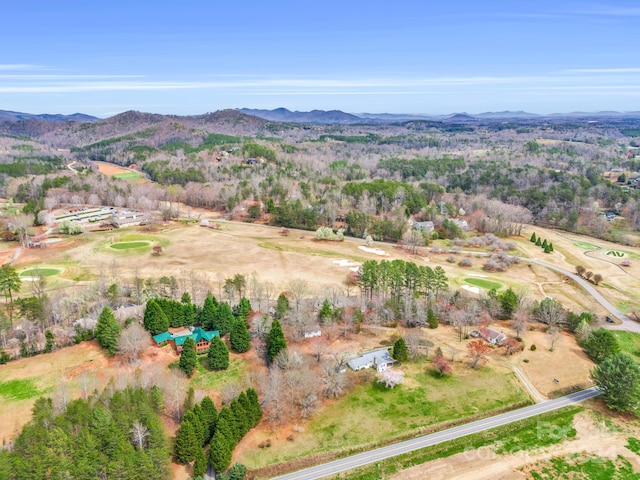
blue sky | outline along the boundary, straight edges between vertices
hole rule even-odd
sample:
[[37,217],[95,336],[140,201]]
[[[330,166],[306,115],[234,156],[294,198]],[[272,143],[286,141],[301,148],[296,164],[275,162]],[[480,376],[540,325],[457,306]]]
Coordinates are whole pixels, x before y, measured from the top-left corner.
[[4,3],[0,33],[0,109],[42,113],[87,113],[103,117],[132,109],[156,113],[195,114],[229,108],[338,109],[354,113],[375,112],[440,114],[444,113],[519,110],[540,113],[611,110],[640,110],[640,4],[636,1],[591,2],[587,1],[353,0],[310,2],[281,0],[135,1],[22,0]]

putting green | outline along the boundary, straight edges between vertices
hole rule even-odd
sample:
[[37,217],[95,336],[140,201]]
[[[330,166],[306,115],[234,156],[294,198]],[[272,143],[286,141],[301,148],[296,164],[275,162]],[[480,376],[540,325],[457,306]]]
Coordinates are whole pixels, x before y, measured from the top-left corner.
[[489,290],[493,289],[498,290],[504,286],[500,283],[480,278],[465,278],[464,281],[469,284],[475,286],[485,289]]
[[130,242],[120,242],[112,244],[109,247],[113,249],[119,250],[134,249],[138,248],[147,247],[151,245],[151,241],[132,241]]
[[54,276],[60,274],[63,270],[58,268],[48,267],[38,267],[34,268],[30,268],[19,273],[21,277],[36,277],[41,274],[43,277],[47,277]]

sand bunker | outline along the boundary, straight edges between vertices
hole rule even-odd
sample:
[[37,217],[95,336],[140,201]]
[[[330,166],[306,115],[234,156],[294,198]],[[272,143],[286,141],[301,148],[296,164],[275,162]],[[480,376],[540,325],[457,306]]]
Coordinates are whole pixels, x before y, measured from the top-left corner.
[[488,278],[487,277],[487,275],[479,274],[469,273],[468,275],[472,277]]
[[386,256],[389,254],[378,248],[371,248],[364,246],[359,246],[358,248],[363,251],[369,253],[371,253],[382,256]]
[[466,285],[462,285],[461,288],[473,293],[478,294],[480,294],[481,291],[479,287],[475,287]]
[[345,259],[341,259],[339,260],[333,260],[332,263],[342,267],[355,267],[359,266],[359,263],[355,262]]

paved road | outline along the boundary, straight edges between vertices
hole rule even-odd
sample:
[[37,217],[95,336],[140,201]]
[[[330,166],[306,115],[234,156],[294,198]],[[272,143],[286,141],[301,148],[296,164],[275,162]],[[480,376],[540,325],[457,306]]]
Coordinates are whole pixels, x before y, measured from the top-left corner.
[[606,328],[613,329],[631,331],[640,333],[640,323],[634,321],[625,315],[601,295],[594,287],[591,283],[576,274],[562,268],[556,266],[536,259],[526,258],[520,258],[521,261],[539,265],[560,273],[570,278],[580,285],[586,292],[593,296],[595,300],[613,316],[620,320],[623,323],[619,325],[606,324]]
[[507,424],[561,408],[597,396],[600,392],[593,387],[579,392],[555,399],[546,401],[538,404],[438,432],[366,452],[278,477],[273,480],[306,480],[317,479],[368,464],[437,444]]

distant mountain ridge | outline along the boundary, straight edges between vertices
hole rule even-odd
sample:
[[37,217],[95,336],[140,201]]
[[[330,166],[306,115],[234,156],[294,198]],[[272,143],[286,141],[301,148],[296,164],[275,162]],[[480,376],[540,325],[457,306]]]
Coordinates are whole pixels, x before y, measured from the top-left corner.
[[273,110],[255,109],[242,108],[237,110],[245,114],[254,116],[273,121],[300,123],[321,124],[347,124],[362,123],[363,119],[355,115],[338,110],[332,110],[328,111],[320,110],[313,110],[308,112],[292,111],[282,107]]
[[34,114],[19,112],[0,110],[0,121],[10,121],[33,120],[42,120],[54,122],[63,122],[74,121],[80,123],[93,122],[101,120],[97,117],[80,113],[75,113],[70,115],[56,114]]

